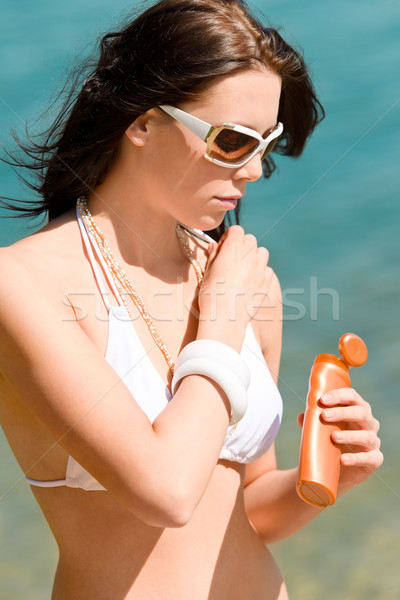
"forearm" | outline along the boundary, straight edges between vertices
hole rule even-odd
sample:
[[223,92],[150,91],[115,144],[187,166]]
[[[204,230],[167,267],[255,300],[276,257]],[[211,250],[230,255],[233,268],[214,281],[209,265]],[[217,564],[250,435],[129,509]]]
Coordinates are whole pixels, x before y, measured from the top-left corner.
[[[158,487],[163,481],[167,490],[173,487],[175,496],[185,505],[184,513],[191,514],[203,494],[217,462],[226,434],[231,408],[229,399],[219,385],[210,378],[198,375],[190,375],[183,378],[173,398],[165,409],[154,421],[153,428],[156,435],[155,446],[158,458]],[[228,328],[217,327],[203,322],[199,328],[197,339],[215,340],[232,347],[236,346],[240,348],[244,334],[244,326],[234,328],[233,332]],[[233,369],[232,377],[236,376]]]
[[290,535],[305,525],[323,511],[321,509],[313,507],[300,499],[296,491],[297,468],[287,470],[272,470],[263,474],[245,487],[245,507],[250,521],[257,532],[266,543],[277,541]]

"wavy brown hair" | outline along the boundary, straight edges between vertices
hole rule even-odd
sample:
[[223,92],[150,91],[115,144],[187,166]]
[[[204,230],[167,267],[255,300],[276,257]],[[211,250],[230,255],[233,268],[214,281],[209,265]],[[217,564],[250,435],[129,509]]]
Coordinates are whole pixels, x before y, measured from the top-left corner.
[[[275,146],[274,152],[290,156],[300,155],[310,134],[325,113],[318,100],[301,54],[284,41],[276,29],[266,27],[251,14],[246,3],[239,0],[160,0],[117,31],[106,34],[100,41],[100,56],[91,67],[82,67],[72,77],[70,90],[58,115],[48,130],[35,140],[28,137],[28,144],[18,143],[24,154],[23,158],[10,161],[15,166],[27,169],[36,176],[34,182],[23,176],[24,181],[40,196],[39,200],[8,206],[24,215],[34,216],[47,213],[50,221],[74,206],[78,197],[86,194],[102,182],[121,136],[137,117],[153,107],[163,104],[179,105],[183,101],[196,99],[220,78],[251,68],[265,66],[281,76],[282,86],[278,118],[284,125],[284,131]],[[264,176],[269,177],[276,167],[272,157],[268,155],[263,164]],[[218,238],[230,222],[225,222],[213,233]]]

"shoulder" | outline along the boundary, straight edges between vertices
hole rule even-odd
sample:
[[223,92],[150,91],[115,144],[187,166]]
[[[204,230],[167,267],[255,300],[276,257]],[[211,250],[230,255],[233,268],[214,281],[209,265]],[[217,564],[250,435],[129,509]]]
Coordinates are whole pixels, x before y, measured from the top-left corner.
[[26,239],[16,243],[9,247],[5,248],[0,248],[0,279],[2,282],[0,293],[0,303],[12,297],[16,299],[22,295],[29,293],[31,287],[42,284],[45,279],[44,270],[44,263],[46,259],[45,253],[36,252],[35,244]]
[[264,336],[266,330],[268,330],[268,326],[271,325],[276,326],[282,322],[282,293],[279,280],[273,269],[267,266],[266,268],[269,272],[268,282],[268,286],[264,294],[257,295],[258,303],[256,307],[257,311],[253,321],[260,324],[259,330],[261,336]]
[[[32,327],[28,327],[29,320],[33,322],[43,316],[45,310],[50,315],[49,307],[52,306],[59,315],[68,307],[62,301],[62,289],[54,269],[47,268],[51,261],[44,253],[33,251],[30,244],[22,244],[0,249],[0,279],[2,283],[0,287],[0,327],[3,334],[9,333],[13,337],[20,333],[23,337],[23,327],[27,328],[26,335]],[[2,342],[8,337],[3,335]]]
[[[82,257],[80,234],[74,216],[70,211],[45,226],[35,233],[5,248],[0,248],[0,275],[7,285],[22,285],[29,282],[39,281],[41,285],[52,280],[53,286],[59,277],[57,277],[75,257]],[[3,279],[8,275],[11,279]]]
[[[19,255],[20,259],[25,255],[27,257],[29,253],[39,257],[40,255],[50,257],[49,252],[50,248],[54,251],[56,247],[60,249],[70,247],[80,238],[79,231],[75,215],[75,208],[66,212],[50,222],[45,224],[39,229],[32,234],[18,241],[6,248],[1,249],[5,255],[10,254]],[[67,243],[68,239],[70,243]]]
[[259,344],[274,380],[277,381],[281,353],[282,341],[282,294],[279,280],[275,272],[268,267],[271,271],[271,276],[269,286],[265,296],[260,303],[256,314],[252,321],[252,326]]
[[74,232],[74,226],[65,216],[64,219],[49,225],[38,232],[6,248],[0,248],[0,279],[2,283],[0,287],[0,324],[2,328],[9,328],[16,318],[25,321],[24,315],[30,315],[33,319],[35,314],[41,313],[41,306],[53,305],[58,310],[71,312],[65,302],[65,283],[73,272],[82,256],[82,251],[79,239],[79,232]]

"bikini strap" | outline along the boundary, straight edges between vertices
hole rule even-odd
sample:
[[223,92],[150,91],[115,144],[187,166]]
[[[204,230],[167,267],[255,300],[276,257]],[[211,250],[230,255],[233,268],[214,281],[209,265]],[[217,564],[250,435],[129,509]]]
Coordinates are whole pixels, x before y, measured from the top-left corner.
[[56,487],[66,486],[67,485],[67,481],[66,479],[54,480],[47,481],[43,480],[38,480],[32,479],[26,476],[24,478],[26,482],[30,485],[37,487],[41,487],[45,488]]
[[189,227],[180,223],[180,226],[190,234],[195,237],[199,239],[208,243],[212,242],[216,241],[210,236],[204,232],[202,230]]
[[107,311],[109,311],[111,307],[107,297],[109,292],[106,288],[99,268],[94,255],[93,250],[94,249],[103,271],[116,299],[117,299],[119,306],[124,306],[124,303],[106,264],[102,256],[95,240],[91,234],[87,230],[81,216],[81,215],[77,207],[76,211],[78,223],[82,237],[97,284]]

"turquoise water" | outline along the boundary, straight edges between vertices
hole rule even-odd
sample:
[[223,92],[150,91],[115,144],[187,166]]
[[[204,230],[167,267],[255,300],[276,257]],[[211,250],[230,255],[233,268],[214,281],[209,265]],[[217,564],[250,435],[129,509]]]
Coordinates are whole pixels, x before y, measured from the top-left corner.
[[[400,105],[399,62],[400,5],[393,0],[354,2],[279,0],[253,3],[296,44],[303,47],[328,116],[313,137],[301,160],[279,159],[279,172],[268,182],[254,184],[245,201],[242,223],[270,249],[272,264],[281,280],[285,300],[284,321],[284,344],[280,386],[285,406],[284,421],[277,445],[279,462],[284,468],[296,464],[299,440],[296,418],[304,403],[310,366],[316,352],[335,352],[339,336],[346,331],[354,331],[364,337],[371,353],[367,365],[353,374],[353,384],[370,401],[380,422],[385,462],[381,470],[361,487],[349,493],[313,523],[290,538],[272,546],[294,600],[345,600],[364,599],[393,600],[400,597],[400,475],[398,470],[400,417],[399,404],[399,328],[400,248],[399,157]],[[9,144],[8,127],[22,128],[26,117],[33,121],[63,78],[65,67],[77,56],[85,52],[89,42],[102,31],[112,26],[129,6],[126,2],[98,0],[59,2],[37,2],[2,0],[0,26],[0,142]],[[6,442],[0,436],[0,587],[2,600],[42,600],[49,597],[57,551],[46,524],[9,451]],[[6,245],[28,233],[28,223],[1,219],[1,245]],[[27,197],[10,168],[1,167],[2,194]]]

